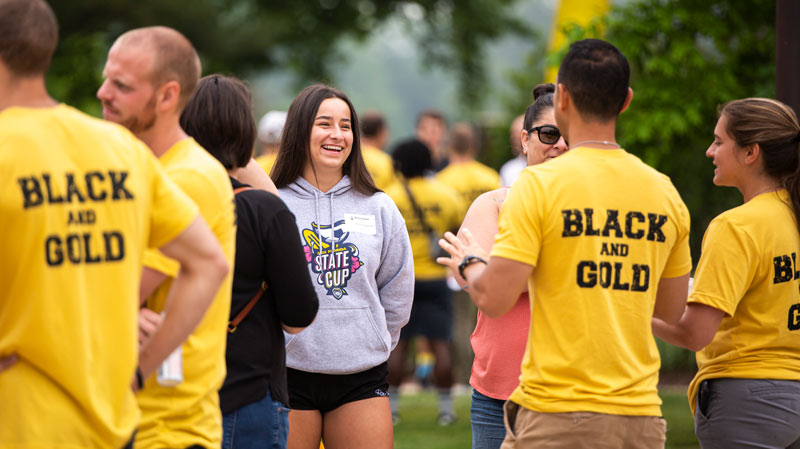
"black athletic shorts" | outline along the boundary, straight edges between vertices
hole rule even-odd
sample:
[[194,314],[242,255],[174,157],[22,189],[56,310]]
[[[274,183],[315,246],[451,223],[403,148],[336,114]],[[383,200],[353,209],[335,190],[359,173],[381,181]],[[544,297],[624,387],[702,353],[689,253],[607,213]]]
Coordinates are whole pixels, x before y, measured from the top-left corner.
[[318,410],[324,413],[335,409],[345,404],[364,399],[388,396],[388,367],[386,361],[380,365],[361,372],[343,375],[314,373],[287,368],[287,377],[290,400],[290,408],[298,410]]
[[451,336],[453,316],[452,307],[452,294],[445,280],[437,280],[433,281],[419,281],[415,282],[413,303],[409,321],[401,331],[400,339],[409,339],[415,336],[421,335],[433,340],[440,340],[449,341]]

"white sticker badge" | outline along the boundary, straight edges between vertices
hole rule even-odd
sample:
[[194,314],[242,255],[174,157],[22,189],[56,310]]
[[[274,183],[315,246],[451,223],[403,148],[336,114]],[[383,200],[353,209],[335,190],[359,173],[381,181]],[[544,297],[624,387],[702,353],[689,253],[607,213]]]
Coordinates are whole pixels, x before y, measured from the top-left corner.
[[346,228],[348,232],[353,232],[365,234],[374,235],[377,233],[376,228],[375,215],[348,214],[344,214]]

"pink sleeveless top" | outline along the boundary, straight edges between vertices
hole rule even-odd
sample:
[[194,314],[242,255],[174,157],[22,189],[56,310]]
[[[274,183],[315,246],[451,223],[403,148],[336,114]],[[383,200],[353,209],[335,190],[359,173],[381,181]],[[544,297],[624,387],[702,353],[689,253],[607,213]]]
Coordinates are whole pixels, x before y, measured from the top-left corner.
[[479,310],[475,329],[470,338],[475,357],[473,362],[470,383],[478,392],[494,399],[507,400],[518,384],[521,371],[521,364],[527,342],[530,323],[530,309],[528,291],[521,294],[513,307],[508,313],[497,319],[489,318]]

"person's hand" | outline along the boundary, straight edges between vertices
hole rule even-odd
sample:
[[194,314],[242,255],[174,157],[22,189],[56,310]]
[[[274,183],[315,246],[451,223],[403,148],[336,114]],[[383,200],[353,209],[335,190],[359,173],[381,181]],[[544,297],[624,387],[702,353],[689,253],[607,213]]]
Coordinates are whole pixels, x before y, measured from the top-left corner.
[[488,261],[489,255],[477,242],[467,227],[460,231],[461,237],[455,235],[451,232],[446,232],[441,240],[439,240],[439,246],[448,253],[451,257],[438,257],[435,262],[450,268],[454,275],[460,277],[458,266],[464,257],[468,255],[472,255],[480,257]]
[[6,370],[18,362],[18,357],[15,353],[4,357],[0,357],[0,373]]
[[140,350],[143,345],[158,328],[162,322],[162,318],[160,314],[146,308],[142,308],[139,312],[138,326],[139,330],[139,346]]

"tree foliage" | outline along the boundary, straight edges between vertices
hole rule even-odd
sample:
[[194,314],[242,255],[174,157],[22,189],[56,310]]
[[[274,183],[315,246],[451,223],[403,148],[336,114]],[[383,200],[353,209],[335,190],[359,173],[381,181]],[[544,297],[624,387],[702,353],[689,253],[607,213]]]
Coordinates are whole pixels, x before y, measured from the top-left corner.
[[[631,84],[635,96],[629,109],[619,117],[617,139],[628,150],[642,158],[645,162],[670,176],[689,208],[692,218],[691,242],[694,260],[699,257],[702,236],[711,218],[741,202],[741,196],[735,189],[715,187],[712,183],[713,166],[704,153],[713,139],[718,106],[733,99],[756,96],[775,97],[775,2],[770,0],[708,0],[701,2],[690,0],[641,0],[614,7],[607,17],[585,28],[573,26],[566,31],[570,42],[587,37],[599,36],[615,44],[627,57],[631,67]],[[518,73],[514,79],[519,98],[530,100],[530,88],[542,78],[530,73],[540,73],[544,62],[557,65],[567,51],[566,46],[542,59],[540,50],[534,50],[528,67]],[[516,115],[521,111],[520,102],[506,102]]]
[[409,32],[416,36],[421,50],[429,64],[455,69],[459,75],[463,105],[473,108],[480,103],[482,88],[486,82],[483,60],[485,44],[505,34],[523,31],[527,26],[511,14],[509,7],[515,0],[309,0],[303,1],[247,0],[50,0],[60,24],[61,43],[48,82],[61,100],[80,105],[87,104],[99,83],[106,50],[117,36],[129,29],[152,25],[166,25],[179,30],[191,40],[201,56],[205,73],[222,72],[245,76],[254,70],[289,69],[297,75],[297,87],[316,81],[328,81],[332,65],[348,60],[336,44],[344,38],[363,39],[391,17],[400,17],[409,22]]

